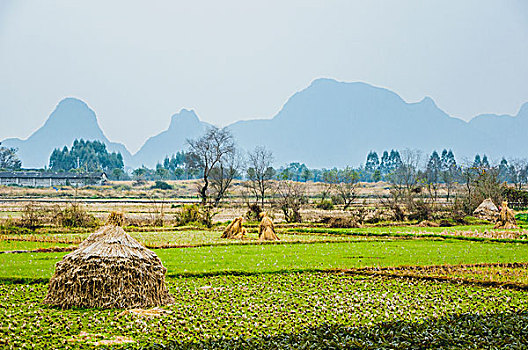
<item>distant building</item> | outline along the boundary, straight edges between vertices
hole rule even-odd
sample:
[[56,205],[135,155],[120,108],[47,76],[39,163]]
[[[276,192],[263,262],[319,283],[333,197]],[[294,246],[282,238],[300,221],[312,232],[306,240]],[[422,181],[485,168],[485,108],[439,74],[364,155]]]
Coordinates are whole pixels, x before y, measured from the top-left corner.
[[104,172],[92,173],[54,172],[26,171],[15,171],[13,172],[0,172],[0,185],[16,185],[30,187],[42,187],[63,186],[68,185],[76,187],[80,187],[90,185],[101,185],[108,180]]

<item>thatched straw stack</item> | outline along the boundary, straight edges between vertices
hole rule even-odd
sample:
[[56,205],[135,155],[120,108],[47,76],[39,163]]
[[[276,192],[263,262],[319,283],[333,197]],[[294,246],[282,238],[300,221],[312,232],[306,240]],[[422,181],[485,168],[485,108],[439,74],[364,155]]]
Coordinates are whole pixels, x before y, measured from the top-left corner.
[[145,248],[122,229],[123,217],[122,213],[112,213],[106,225],[91,235],[79,245],[78,249],[64,257],[62,261],[56,263],[56,270],[50,282],[48,292],[44,303],[65,309],[74,307],[91,308],[128,308],[149,307],[169,304],[174,301],[166,286],[164,276],[167,271],[155,253]]
[[497,217],[499,213],[499,209],[497,207],[493,202],[491,198],[487,198],[474,210],[473,215],[480,218],[491,221],[494,221]]
[[247,232],[245,228],[242,225],[243,221],[243,217],[237,217],[227,226],[224,232],[221,237],[222,238],[235,239],[244,239]]
[[494,227],[496,229],[517,229],[516,221],[514,213],[512,209],[509,209],[506,201],[504,201],[503,203],[502,201],[501,209],[499,214],[499,218],[498,218]]
[[279,239],[275,232],[274,225],[271,219],[265,214],[267,213],[260,213],[260,217],[262,218],[259,227],[259,240],[279,240]]

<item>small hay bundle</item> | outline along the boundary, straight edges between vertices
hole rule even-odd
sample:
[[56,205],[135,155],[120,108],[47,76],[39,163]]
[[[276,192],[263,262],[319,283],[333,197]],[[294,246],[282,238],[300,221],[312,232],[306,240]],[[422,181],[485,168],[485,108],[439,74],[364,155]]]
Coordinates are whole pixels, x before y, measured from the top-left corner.
[[494,227],[496,229],[517,229],[516,221],[514,213],[512,209],[509,209],[506,201],[505,200],[502,204],[500,211],[499,216]]
[[259,240],[279,240],[279,239],[275,232],[274,225],[272,221],[265,213],[261,213],[260,216],[262,218],[261,222],[259,226]]
[[62,261],[57,263],[55,272],[49,284],[49,288],[44,303],[59,307],[63,309],[75,307],[90,308],[140,308],[158,306],[172,303],[174,299],[169,293],[165,283],[165,277],[166,269],[155,253],[147,249],[129,235],[119,226],[123,221],[123,215],[119,213],[112,213],[106,225],[91,235],[79,245],[78,249],[64,257]]
[[224,232],[221,237],[222,238],[233,239],[244,239],[247,232],[245,228],[242,225],[243,221],[243,217],[237,217],[227,226]]

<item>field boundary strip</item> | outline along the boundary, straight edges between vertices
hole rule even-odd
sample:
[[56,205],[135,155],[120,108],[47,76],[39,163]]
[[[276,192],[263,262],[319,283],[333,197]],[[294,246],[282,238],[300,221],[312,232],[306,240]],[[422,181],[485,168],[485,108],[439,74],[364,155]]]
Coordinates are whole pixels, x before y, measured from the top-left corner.
[[510,243],[528,244],[528,239],[499,238],[485,237],[479,237],[455,235],[430,233],[424,233],[416,232],[412,233],[392,232],[361,232],[343,231],[347,229],[315,228],[291,228],[284,231],[286,233],[298,232],[303,233],[321,234],[349,236],[385,237],[391,237],[413,239],[427,238],[448,239],[483,242]]
[[[408,265],[393,267],[365,267],[349,269],[338,269],[334,268],[324,269],[285,269],[273,271],[253,271],[231,270],[204,272],[196,272],[170,273],[165,276],[168,278],[179,278],[194,277],[203,278],[219,276],[250,276],[270,274],[320,273],[329,274],[341,274],[361,276],[377,276],[385,278],[401,278],[415,280],[421,280],[433,282],[443,282],[455,284],[475,285],[485,287],[497,287],[523,291],[528,291],[528,284],[509,281],[490,281],[467,278],[442,276],[421,275],[404,272],[409,271],[426,271],[438,269],[455,269],[477,267],[521,268],[528,268],[528,262],[514,262],[512,263],[484,263],[452,265],[448,264],[444,265]],[[49,282],[49,278],[17,277],[0,277],[0,283],[25,284],[40,284]]]
[[479,267],[521,268],[528,268],[528,263],[524,262],[516,262],[512,263],[481,263],[471,264],[449,265],[428,265],[422,266],[418,265],[408,266],[386,267],[367,267],[348,269],[340,269],[342,273],[354,275],[360,275],[379,276],[391,278],[402,278],[418,280],[435,281],[439,281],[460,284],[477,285],[487,287],[500,287],[517,290],[528,291],[528,284],[509,281],[491,281],[453,276],[423,275],[418,274],[415,272],[430,272],[436,270],[444,270],[448,271],[466,268]]
[[[302,241],[265,241],[253,240],[230,242],[205,243],[193,244],[155,245],[142,243],[147,249],[179,249],[190,248],[235,246],[282,245],[311,244],[342,243],[359,243],[366,242],[366,240],[356,240],[352,239],[348,240],[343,240],[321,239],[322,240]],[[80,244],[81,240],[70,241],[66,240],[44,239],[38,239],[18,237],[0,237],[0,241],[36,242],[45,243],[70,244],[75,245]],[[0,254],[23,253],[59,252],[75,250],[77,246],[72,247],[40,248],[33,250],[22,250],[0,251]],[[387,241],[403,240],[407,238],[392,238],[388,237],[385,239],[377,239],[376,242]]]

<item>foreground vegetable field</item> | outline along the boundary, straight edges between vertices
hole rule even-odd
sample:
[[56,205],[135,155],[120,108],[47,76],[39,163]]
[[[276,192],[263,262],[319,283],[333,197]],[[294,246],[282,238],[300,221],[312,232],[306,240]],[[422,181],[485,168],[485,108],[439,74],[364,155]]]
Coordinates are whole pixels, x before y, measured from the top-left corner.
[[[88,343],[119,336],[136,341],[126,345],[137,347],[158,343],[187,344],[211,339],[210,345],[234,342],[249,338],[269,338],[304,332],[323,327],[364,327],[374,333],[388,326],[387,322],[405,322],[413,328],[425,322],[436,322],[438,328],[446,327],[452,317],[526,319],[526,315],[522,313],[528,306],[525,292],[503,289],[368,276],[353,276],[336,273],[280,273],[249,276],[182,277],[169,279],[169,286],[176,299],[175,305],[165,308],[169,313],[158,318],[142,318],[131,315],[120,315],[123,310],[58,310],[42,306],[41,302],[46,292],[46,284],[26,285],[2,285],[0,318],[2,346],[18,348],[71,346],[80,348],[86,345],[84,341],[77,342],[76,337],[82,331],[92,335]],[[515,323],[511,325],[501,323],[488,340],[480,339],[478,334],[471,334],[472,325],[467,325],[467,337],[460,343],[467,346],[473,341],[483,346],[483,340],[512,345],[527,338],[513,339],[516,333],[526,337],[526,327]],[[365,347],[370,340],[364,337],[346,337],[339,340],[343,345]],[[314,346],[321,340],[309,335],[299,338],[297,346]],[[405,346],[405,342],[392,343],[395,336],[376,340],[380,345]],[[421,335],[422,339],[429,337],[436,342],[449,341],[438,336],[429,324],[431,335]],[[460,338],[461,334],[443,335]],[[507,338],[502,338],[503,333],[512,334]]]

